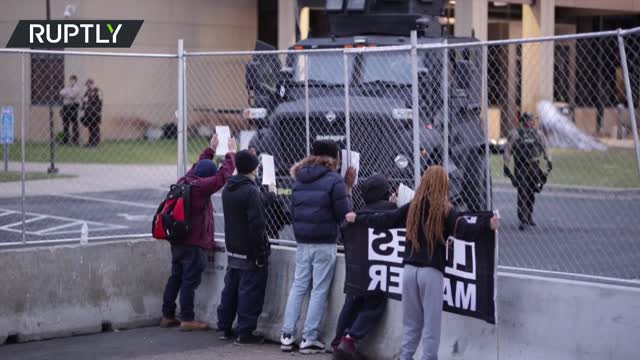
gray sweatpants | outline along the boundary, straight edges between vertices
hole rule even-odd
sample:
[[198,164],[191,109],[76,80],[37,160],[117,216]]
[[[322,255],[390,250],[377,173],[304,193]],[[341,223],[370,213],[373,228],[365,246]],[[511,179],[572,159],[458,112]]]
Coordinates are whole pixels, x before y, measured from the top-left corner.
[[412,359],[421,340],[423,345],[423,353],[421,359],[426,360],[437,360],[440,339],[443,299],[443,274],[439,270],[429,267],[417,267],[405,264],[403,273],[402,290],[403,329],[400,358],[402,360],[408,360]]

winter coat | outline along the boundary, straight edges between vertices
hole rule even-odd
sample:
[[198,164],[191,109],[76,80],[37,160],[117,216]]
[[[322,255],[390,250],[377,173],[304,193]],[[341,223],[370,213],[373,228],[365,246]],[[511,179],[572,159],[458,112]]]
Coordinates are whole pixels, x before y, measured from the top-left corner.
[[230,262],[230,267],[252,268],[256,263],[262,265],[266,264],[269,253],[269,244],[265,230],[265,218],[263,194],[252,179],[244,175],[237,175],[230,178],[222,194],[225,228],[225,243]]
[[[235,169],[235,153],[227,153],[223,163],[214,176],[202,178],[195,175],[195,169],[196,165],[194,164],[187,174],[178,180],[178,183],[187,183],[191,185],[191,204],[190,208],[191,220],[191,228],[186,239],[180,244],[185,245],[197,246],[206,249],[213,249],[215,245],[214,238],[214,218],[213,207],[211,201],[211,196],[218,191],[223,188],[226,182],[233,173]],[[210,148],[206,148],[200,156],[198,160],[209,159],[213,159],[215,152]]]
[[292,195],[293,228],[296,241],[300,243],[331,244],[336,243],[339,232],[339,225],[343,220],[345,216],[352,208],[352,202],[343,178],[336,172],[331,169],[331,162],[336,160],[322,156],[310,156],[293,166],[290,173],[295,179]]

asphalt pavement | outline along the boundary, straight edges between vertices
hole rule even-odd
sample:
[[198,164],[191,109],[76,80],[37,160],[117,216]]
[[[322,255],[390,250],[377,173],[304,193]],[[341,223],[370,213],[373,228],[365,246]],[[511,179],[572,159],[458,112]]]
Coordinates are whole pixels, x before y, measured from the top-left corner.
[[[502,217],[502,225],[499,235],[499,265],[627,279],[640,279],[640,264],[636,261],[640,256],[640,243],[637,236],[640,226],[633,215],[640,213],[640,195],[632,193],[548,190],[538,196],[535,211],[536,226],[519,232],[516,214],[516,195],[514,189],[507,187],[496,187],[494,191],[494,208],[499,209]],[[89,241],[136,236],[148,236],[150,232],[151,218],[167,190],[160,186],[139,189],[28,196],[25,201],[27,241],[41,245],[67,239],[79,240],[83,223],[87,224],[89,232]],[[0,244],[19,243],[22,239],[21,199],[17,197],[0,198]],[[215,219],[216,233],[224,232],[223,216],[220,195],[216,194],[212,199],[216,215]],[[286,227],[280,234],[281,239],[293,240],[290,227]]]
[[177,329],[163,329],[155,328],[144,328],[82,336],[0,346],[0,360],[82,360],[86,359],[103,360],[125,359],[148,360],[191,360],[218,359],[222,360],[233,359],[256,359],[263,360],[304,358],[310,360],[323,360],[332,358],[329,354],[301,355],[297,353],[285,354],[281,352],[276,344],[248,345],[241,346],[235,345],[231,342],[218,340],[217,333],[213,331],[199,332],[182,332]]

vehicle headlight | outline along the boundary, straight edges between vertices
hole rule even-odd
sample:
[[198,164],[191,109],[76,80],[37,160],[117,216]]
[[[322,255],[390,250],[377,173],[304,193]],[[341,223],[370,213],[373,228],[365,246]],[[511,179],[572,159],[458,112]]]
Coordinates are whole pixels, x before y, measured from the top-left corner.
[[396,165],[399,169],[404,169],[409,165],[409,161],[407,157],[404,155],[400,154],[395,157],[394,161]]
[[267,115],[267,110],[264,108],[248,108],[243,110],[243,117],[246,119],[262,119],[266,117]]

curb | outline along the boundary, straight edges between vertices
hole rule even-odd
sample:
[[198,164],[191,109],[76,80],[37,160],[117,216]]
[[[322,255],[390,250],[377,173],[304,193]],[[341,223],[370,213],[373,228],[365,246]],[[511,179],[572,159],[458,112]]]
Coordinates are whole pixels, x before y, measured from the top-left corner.
[[[543,191],[548,192],[561,192],[566,193],[589,194],[599,194],[615,196],[640,195],[640,188],[619,188],[597,187],[584,186],[572,185],[546,184]],[[503,181],[494,181],[493,186],[497,188],[504,189],[510,188],[511,189],[515,189],[511,183]]]

